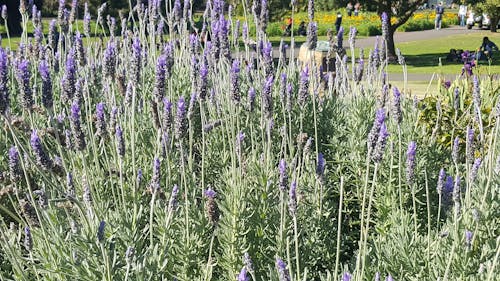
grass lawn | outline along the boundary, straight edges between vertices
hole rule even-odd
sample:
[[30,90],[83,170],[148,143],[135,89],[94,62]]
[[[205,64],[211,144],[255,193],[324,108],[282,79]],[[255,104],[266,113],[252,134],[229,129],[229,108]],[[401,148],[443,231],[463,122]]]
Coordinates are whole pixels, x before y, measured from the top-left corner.
[[[443,74],[457,74],[461,72],[463,64],[459,63],[445,61],[450,49],[475,50],[481,45],[483,36],[488,36],[495,44],[500,45],[500,33],[494,33],[487,31],[479,33],[448,36],[443,38],[400,43],[395,46],[401,50],[405,57],[408,68],[408,73],[417,73],[430,74],[434,73]],[[494,56],[491,67],[486,67],[489,63],[485,61],[479,61],[481,72],[486,71],[489,69],[490,73],[500,73],[500,52],[497,52]],[[398,65],[390,65],[388,71],[391,72],[401,72],[401,67]],[[441,65],[439,65],[441,59]]]

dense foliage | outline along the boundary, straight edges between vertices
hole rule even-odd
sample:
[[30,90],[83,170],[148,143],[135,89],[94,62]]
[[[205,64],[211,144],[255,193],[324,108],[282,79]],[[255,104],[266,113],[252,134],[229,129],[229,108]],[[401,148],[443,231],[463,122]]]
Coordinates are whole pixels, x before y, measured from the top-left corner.
[[[493,76],[478,75],[468,60],[458,81],[444,81],[443,88],[422,100],[388,84],[386,47],[383,40],[365,56],[354,58],[355,32],[350,31],[348,57],[342,47],[343,33],[330,37],[329,61],[323,66],[287,58],[286,46],[271,46],[263,32],[267,23],[267,6],[252,10],[257,32],[249,35],[246,23],[230,20],[222,1],[216,0],[208,7],[199,34],[190,33],[191,12],[175,4],[164,18],[153,5],[147,10],[137,7],[138,18],[125,18],[121,32],[113,32],[119,24],[101,13],[93,27],[103,40],[91,40],[89,14],[81,31],[70,19],[71,13],[63,13],[43,34],[40,18],[25,19],[24,26],[34,24],[33,38],[24,33],[18,50],[0,49],[0,280],[13,280],[343,280],[494,280],[499,274],[500,108],[498,79]],[[310,24],[307,46],[313,51],[317,40],[315,26]],[[167,29],[172,31],[167,42],[164,35]],[[258,38],[256,46],[251,43],[250,37]],[[398,59],[404,68],[404,57]]]

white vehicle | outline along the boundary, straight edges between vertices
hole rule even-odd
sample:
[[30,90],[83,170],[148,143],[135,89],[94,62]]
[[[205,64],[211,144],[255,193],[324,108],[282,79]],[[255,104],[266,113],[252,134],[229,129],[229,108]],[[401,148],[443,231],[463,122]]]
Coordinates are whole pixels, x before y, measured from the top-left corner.
[[[490,18],[488,14],[482,13],[481,15],[477,15],[477,17],[474,13],[470,12],[466,20],[466,23],[467,29],[471,29],[477,22],[478,28],[482,29],[483,28],[489,29],[491,24],[491,22]],[[500,28],[500,23],[499,21],[498,27]]]

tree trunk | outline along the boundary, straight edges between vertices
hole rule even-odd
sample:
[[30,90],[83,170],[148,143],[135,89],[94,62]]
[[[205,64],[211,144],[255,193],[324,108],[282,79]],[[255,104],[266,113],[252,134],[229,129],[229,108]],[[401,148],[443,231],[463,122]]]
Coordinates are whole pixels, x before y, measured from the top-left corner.
[[500,19],[496,17],[492,18],[494,17],[490,18],[490,31],[493,32],[497,32],[497,28],[499,20]]
[[389,62],[393,62],[397,61],[397,57],[395,47],[394,38],[394,34],[396,30],[390,24],[388,31],[388,35],[386,40],[387,54],[387,58]]
[[11,36],[16,36],[21,34],[22,32],[21,21],[21,15],[19,11],[19,7],[20,1],[18,0],[16,1],[0,1],[1,4],[5,4],[7,7],[8,14],[7,23],[8,28]]

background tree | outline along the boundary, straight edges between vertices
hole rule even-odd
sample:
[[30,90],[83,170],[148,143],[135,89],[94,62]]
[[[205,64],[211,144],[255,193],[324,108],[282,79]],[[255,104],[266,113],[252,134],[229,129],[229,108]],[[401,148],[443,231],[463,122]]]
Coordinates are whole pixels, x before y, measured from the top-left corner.
[[391,18],[396,20],[389,20],[388,29],[388,36],[386,44],[387,44],[388,56],[390,60],[395,60],[396,56],[394,40],[394,34],[397,28],[401,26],[407,22],[418,8],[420,6],[427,2],[427,0],[409,0],[405,1],[393,0],[368,0],[363,3],[374,7],[379,15],[380,17],[384,11]]
[[[10,35],[16,36],[22,34],[22,29],[21,24],[22,18],[20,12],[19,13],[20,0],[0,0],[0,6],[6,5],[8,14],[7,23],[9,30]],[[44,2],[43,0],[37,0],[33,2],[38,8],[42,7]],[[31,13],[31,7],[27,7],[29,13]],[[28,4],[28,0],[24,3]]]
[[475,9],[479,10],[478,11],[486,13],[490,18],[490,29],[493,33],[497,31],[497,27],[500,19],[500,0],[465,0],[467,1],[463,1],[468,4],[475,5]]

